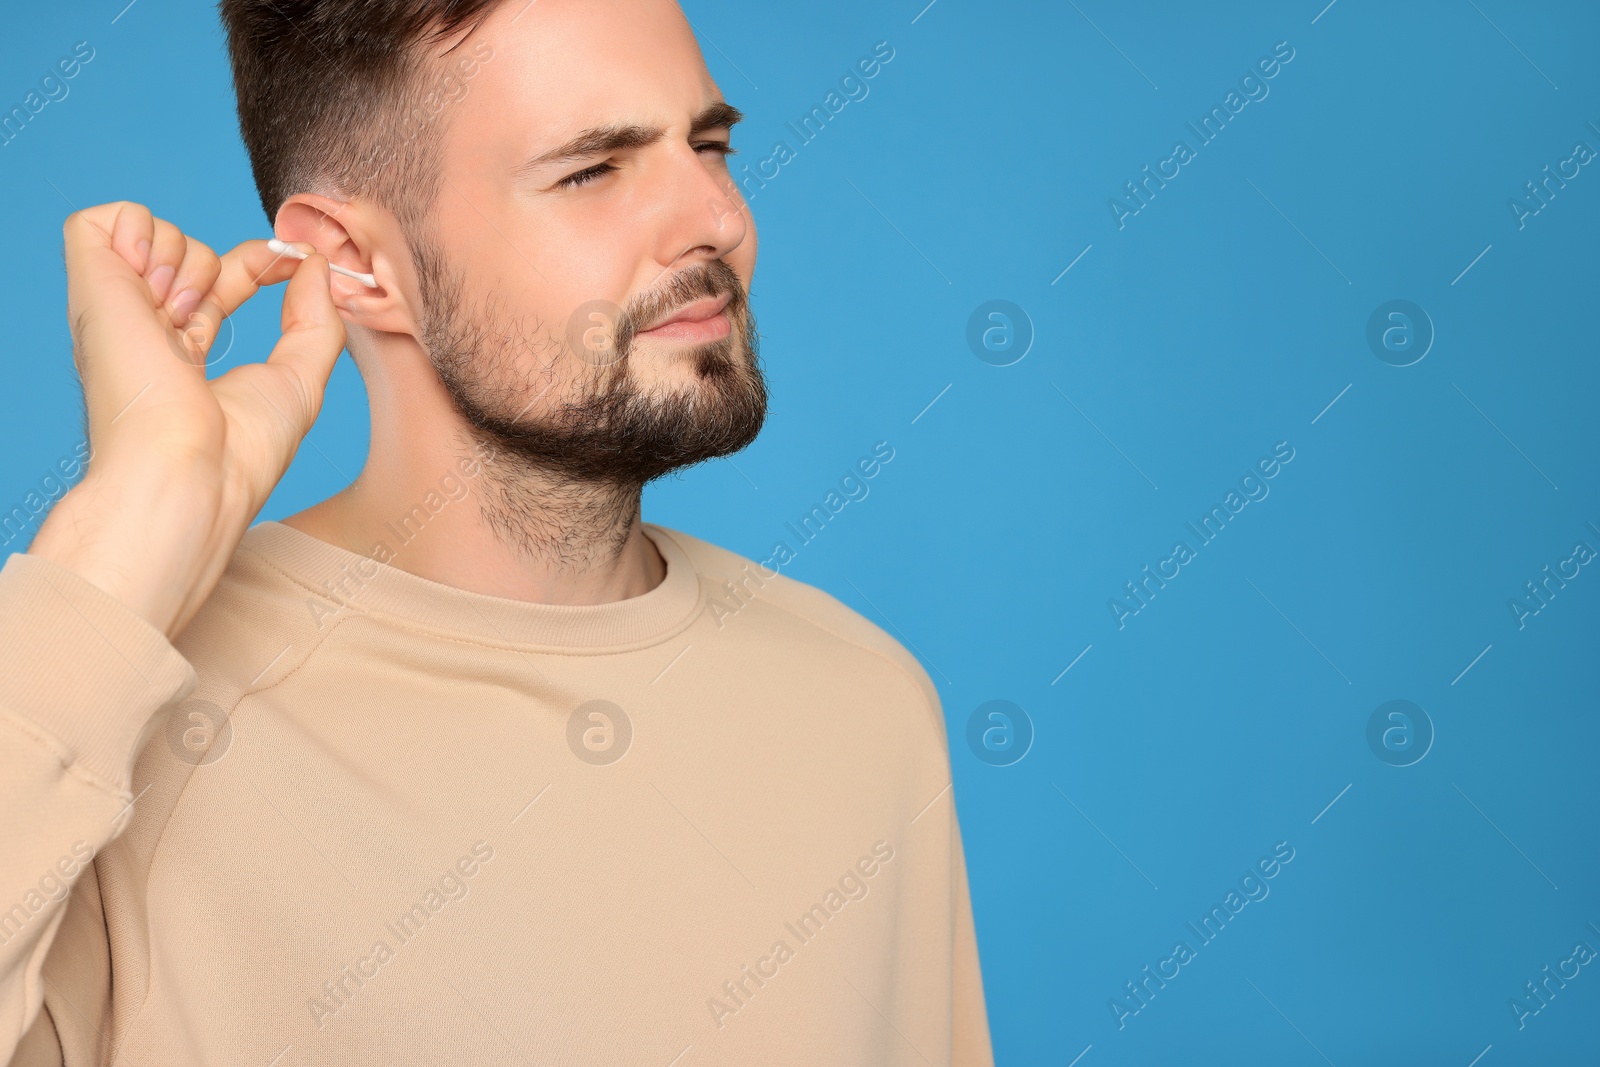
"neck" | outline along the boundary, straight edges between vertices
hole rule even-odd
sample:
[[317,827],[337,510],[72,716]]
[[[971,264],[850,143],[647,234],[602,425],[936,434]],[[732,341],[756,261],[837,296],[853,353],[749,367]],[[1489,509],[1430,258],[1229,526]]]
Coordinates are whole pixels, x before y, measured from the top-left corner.
[[475,486],[479,517],[499,542],[525,563],[573,576],[606,574],[627,566],[630,555],[649,543],[642,535],[641,485],[612,482],[576,482],[554,474],[508,448],[503,442],[475,435],[473,456],[483,468]]
[[478,593],[539,603],[577,605],[608,603],[641,595],[657,587],[665,577],[666,563],[643,532],[640,505],[642,486],[565,482],[483,436],[457,432],[448,446],[387,433],[381,447],[376,425],[368,465],[352,484],[335,496],[282,521],[302,532],[442,584]]

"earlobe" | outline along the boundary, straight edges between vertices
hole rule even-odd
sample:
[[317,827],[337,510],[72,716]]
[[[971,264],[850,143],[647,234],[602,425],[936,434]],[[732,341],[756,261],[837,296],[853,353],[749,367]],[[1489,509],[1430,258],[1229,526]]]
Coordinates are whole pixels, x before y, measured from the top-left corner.
[[380,255],[369,268],[378,286],[369,287],[358,281],[335,274],[330,276],[333,301],[341,316],[346,322],[375,332],[417,335],[421,332],[411,312],[409,305],[391,279],[390,261]]
[[370,288],[354,280],[332,275],[332,294],[335,307],[346,322],[375,332],[417,335],[419,330],[405,302],[396,298],[392,291],[383,287],[381,274],[377,277],[379,288]]
[[331,279],[331,294],[333,303],[340,316],[348,322],[360,325],[368,316],[370,308],[369,296],[382,294],[383,290],[369,288],[352,280],[333,275]]

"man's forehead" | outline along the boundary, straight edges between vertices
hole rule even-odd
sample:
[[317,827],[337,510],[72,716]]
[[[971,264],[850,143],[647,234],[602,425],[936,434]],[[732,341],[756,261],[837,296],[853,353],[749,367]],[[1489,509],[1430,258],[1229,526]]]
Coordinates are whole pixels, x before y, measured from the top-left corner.
[[519,63],[567,80],[588,71],[593,79],[604,73],[611,79],[621,74],[640,76],[690,69],[703,74],[705,67],[693,29],[675,0],[506,0],[469,34],[466,41],[481,39],[514,55]]
[[672,0],[536,0],[530,5],[511,0],[461,42],[453,54],[472,48],[493,57],[482,65],[480,99],[464,101],[482,123],[521,141],[527,150],[545,151],[603,125],[633,125],[666,129],[685,126],[722,97],[707,68],[691,27]]

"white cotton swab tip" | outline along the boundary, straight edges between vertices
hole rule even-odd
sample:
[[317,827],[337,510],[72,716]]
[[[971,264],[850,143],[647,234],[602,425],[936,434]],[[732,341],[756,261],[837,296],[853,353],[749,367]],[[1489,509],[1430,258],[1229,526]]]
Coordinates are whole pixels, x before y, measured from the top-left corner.
[[[291,245],[274,237],[268,241],[268,249],[279,255],[285,255],[302,260],[308,258],[308,254],[297,250]],[[330,263],[330,269],[334,272],[356,280],[370,288],[378,288],[373,275],[369,273],[360,273]]]

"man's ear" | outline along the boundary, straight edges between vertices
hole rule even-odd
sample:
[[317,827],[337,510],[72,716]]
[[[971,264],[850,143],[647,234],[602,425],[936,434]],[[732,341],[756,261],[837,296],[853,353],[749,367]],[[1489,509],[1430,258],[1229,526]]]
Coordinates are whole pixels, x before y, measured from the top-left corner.
[[274,224],[275,236],[284,241],[309,243],[332,264],[357,272],[372,274],[377,288],[337,273],[331,273],[331,291],[334,303],[345,322],[375,331],[420,336],[419,318],[406,294],[417,292],[408,246],[399,225],[391,215],[368,204],[352,204],[314,193],[300,193],[283,202]]

